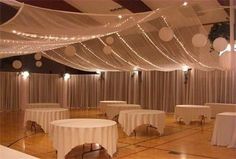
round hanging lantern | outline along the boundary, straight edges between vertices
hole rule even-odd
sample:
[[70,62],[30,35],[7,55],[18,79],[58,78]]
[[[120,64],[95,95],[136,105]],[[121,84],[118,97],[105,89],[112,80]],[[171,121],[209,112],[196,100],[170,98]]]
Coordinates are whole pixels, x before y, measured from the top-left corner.
[[20,69],[22,66],[22,62],[19,60],[14,60],[12,64],[13,68],[18,69]]
[[160,39],[167,42],[168,41],[172,40],[174,36],[174,33],[172,29],[168,27],[164,27],[160,29],[159,34]]
[[192,38],[192,42],[193,46],[198,47],[204,47],[207,43],[207,38],[204,34],[198,33],[199,34],[195,34]]
[[71,57],[75,55],[76,54],[76,50],[74,46],[70,45],[71,46],[66,47],[64,53],[67,57]]
[[35,60],[40,60],[42,58],[42,54],[39,52],[35,54],[34,57]]
[[227,40],[225,38],[220,37],[216,38],[213,42],[213,47],[216,51],[220,52],[226,49],[226,48],[228,44]]
[[42,67],[42,62],[40,61],[36,61],[35,63],[36,67]]
[[110,46],[106,46],[103,48],[103,52],[107,55],[108,55],[112,53],[112,48]]
[[109,46],[110,45],[114,43],[114,38],[110,36],[106,38],[106,42]]

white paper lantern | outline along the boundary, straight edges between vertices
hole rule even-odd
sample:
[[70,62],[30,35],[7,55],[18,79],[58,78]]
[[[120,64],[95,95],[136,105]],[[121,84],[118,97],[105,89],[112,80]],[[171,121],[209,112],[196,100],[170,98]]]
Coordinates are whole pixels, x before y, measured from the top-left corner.
[[168,27],[164,27],[160,29],[159,34],[160,39],[167,42],[168,41],[172,40],[174,36],[174,33],[172,29]]
[[225,38],[220,37],[216,38],[213,42],[213,47],[216,51],[220,52],[226,49],[226,48],[228,44],[227,40]]
[[112,53],[112,48],[110,46],[106,46],[103,48],[103,52],[107,55],[108,55]]
[[106,42],[109,46],[110,45],[114,43],[114,38],[110,36],[106,38]]
[[14,60],[12,64],[13,68],[18,69],[20,69],[22,66],[22,62],[19,60]]
[[36,67],[42,67],[42,62],[40,61],[36,61],[35,63]]
[[42,58],[42,54],[39,52],[38,54],[37,52],[34,56],[35,61],[36,60],[40,60]]
[[75,55],[76,54],[76,50],[74,46],[70,45],[71,46],[66,47],[64,53],[67,57],[71,57]]
[[198,33],[199,34],[195,34],[192,38],[192,42],[193,46],[198,47],[204,47],[207,43],[207,38],[204,34]]

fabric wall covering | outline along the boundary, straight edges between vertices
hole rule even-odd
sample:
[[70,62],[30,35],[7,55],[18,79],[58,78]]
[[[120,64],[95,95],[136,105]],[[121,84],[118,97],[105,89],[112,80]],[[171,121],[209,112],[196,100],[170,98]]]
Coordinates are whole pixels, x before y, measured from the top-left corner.
[[[169,7],[148,12],[122,15],[123,16],[80,13],[74,13],[44,9],[13,1],[9,1],[3,0],[3,2],[19,8],[17,15],[7,22],[0,26],[0,32],[1,36],[0,45],[0,58],[18,55],[29,54],[37,52],[42,52],[44,56],[58,62],[77,69],[88,71],[129,71],[135,68],[144,71],[156,70],[165,71],[180,70],[184,65],[201,70],[206,70],[223,69],[219,62],[220,57],[216,54],[209,52],[211,44],[208,42],[202,47],[195,47],[192,43],[192,38],[195,34],[200,33],[207,36],[207,32],[200,22],[198,17],[191,6]],[[68,55],[66,50],[70,50]],[[68,49],[73,46],[74,49]]]
[[[203,104],[207,102],[236,103],[236,87],[235,83],[236,73],[232,71],[211,71],[209,72],[197,70],[191,70],[186,84],[184,84],[185,79],[183,71],[177,71],[165,72],[155,71],[143,72],[138,75],[131,72],[108,72],[101,75],[72,75],[65,84],[67,88],[67,106],[73,108],[81,108],[96,107],[100,100],[125,100],[129,103],[141,104],[145,109],[157,109],[164,110],[168,112],[173,112],[176,104]],[[38,102],[42,103],[55,102],[62,103],[62,83],[65,82],[62,78],[57,75],[44,74],[32,74],[29,78],[30,87],[29,102]],[[0,110],[11,110],[19,108],[19,95],[22,91],[18,89],[18,77],[16,73],[0,73]]]

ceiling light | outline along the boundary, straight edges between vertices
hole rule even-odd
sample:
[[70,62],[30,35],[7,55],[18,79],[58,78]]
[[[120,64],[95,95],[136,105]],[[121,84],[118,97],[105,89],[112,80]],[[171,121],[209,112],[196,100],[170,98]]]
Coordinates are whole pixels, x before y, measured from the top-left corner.
[[118,15],[118,18],[121,19],[122,19],[122,15]]
[[65,73],[64,76],[64,80],[68,80],[70,78],[70,74],[69,73]]
[[186,6],[188,5],[188,2],[185,2],[181,5]]

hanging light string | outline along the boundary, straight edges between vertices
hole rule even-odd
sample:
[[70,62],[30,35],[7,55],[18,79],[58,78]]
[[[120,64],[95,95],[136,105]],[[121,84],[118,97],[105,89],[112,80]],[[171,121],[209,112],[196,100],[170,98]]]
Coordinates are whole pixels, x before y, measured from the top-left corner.
[[[184,46],[182,42],[179,40],[175,34],[176,33],[172,33],[174,34],[174,37],[179,44],[187,55],[196,62],[200,64],[202,66],[208,68],[214,68],[212,67],[211,67],[202,63],[192,56],[187,50]],[[166,18],[162,17],[163,20],[168,27],[170,27],[167,21],[166,22]]]
[[75,63],[69,60],[63,56],[59,54],[59,53],[54,50],[50,50],[52,51],[57,55],[66,61],[72,64],[73,65],[77,66],[79,68],[83,68],[83,70],[85,70],[92,71],[90,70],[86,67],[85,67],[80,64]]
[[146,33],[144,29],[138,24],[137,25],[139,29],[148,40],[162,55],[168,59],[176,64],[181,65],[180,63],[175,60],[171,58],[162,51],[151,39]]
[[[97,58],[107,65],[112,67],[116,69],[118,69],[113,71],[118,71],[120,68],[116,66],[111,64],[108,62],[104,60],[98,56],[89,48],[84,44],[81,42],[80,41],[81,46],[82,46],[89,52]],[[84,51],[83,48],[82,50]]]
[[[112,49],[112,53],[115,55],[124,62],[130,65],[131,66],[133,67],[131,68],[137,67],[137,66],[128,61],[124,59],[119,55]],[[108,45],[104,42],[103,41],[101,38],[98,38],[101,43],[105,46],[106,46]],[[142,67],[142,69],[143,69],[143,68]]]
[[[47,53],[44,51],[40,51],[44,54],[43,55],[52,60],[64,65],[66,65],[75,69],[79,69],[73,65],[69,64],[70,63],[65,64],[65,60],[60,60],[57,58],[55,58],[51,56]],[[85,70],[83,71],[87,71],[89,70]],[[83,70],[83,69],[82,68],[82,70]]]
[[151,65],[157,69],[160,69],[161,70],[165,68],[156,65],[144,58],[137,53],[124,39],[125,38],[121,37],[122,36],[118,33],[116,33],[116,34],[121,41],[131,50],[134,54],[142,60]]

